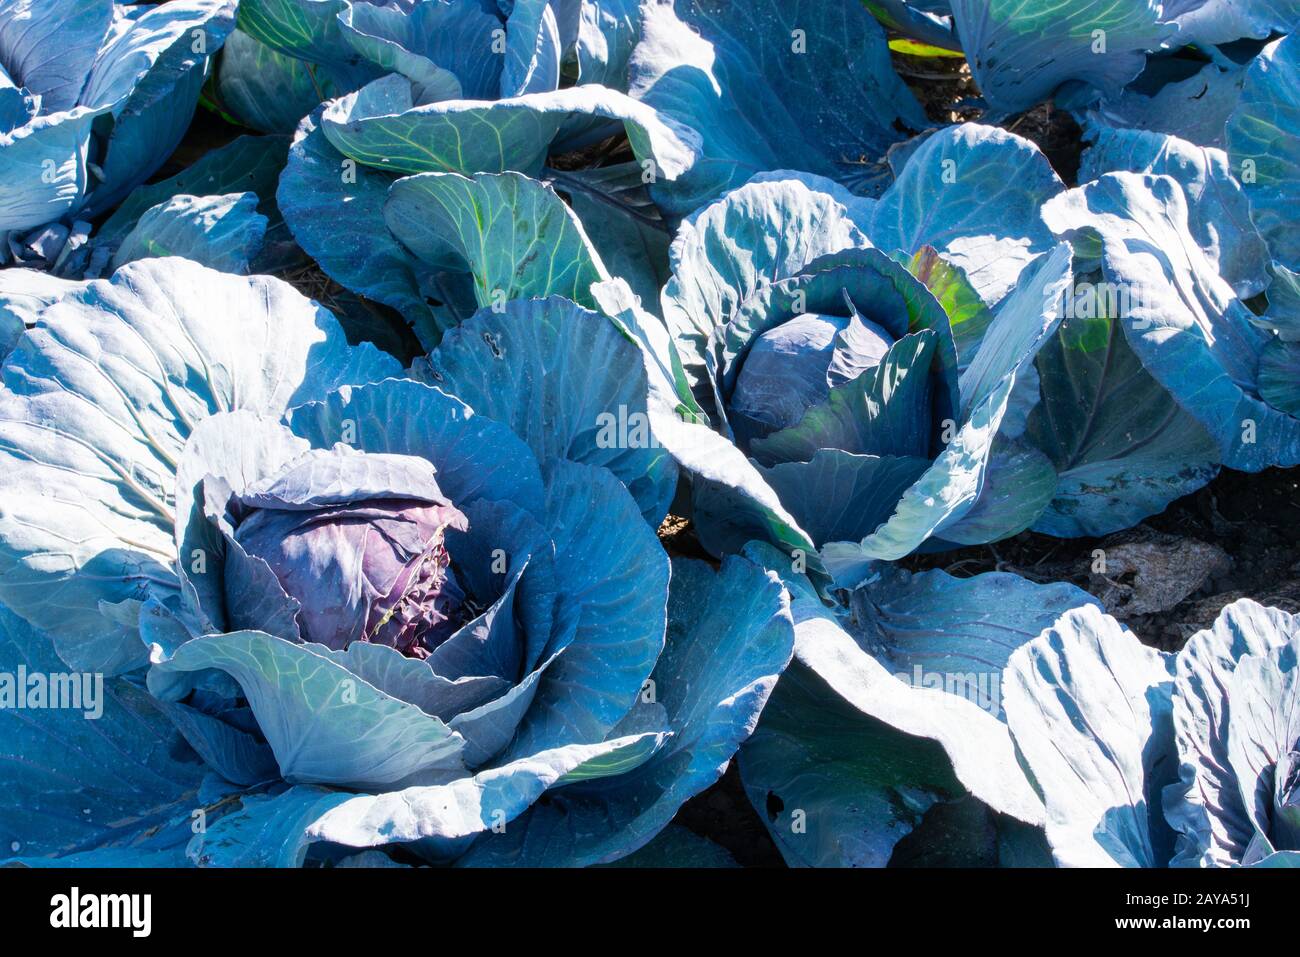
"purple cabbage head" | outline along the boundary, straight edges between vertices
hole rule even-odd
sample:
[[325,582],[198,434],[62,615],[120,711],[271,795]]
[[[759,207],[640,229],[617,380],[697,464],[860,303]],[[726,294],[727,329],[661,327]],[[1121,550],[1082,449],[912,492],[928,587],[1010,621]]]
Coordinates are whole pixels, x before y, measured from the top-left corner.
[[250,602],[247,589],[276,592],[264,598],[283,601],[276,587],[297,605],[298,625],[304,639],[341,650],[356,640],[388,645],[408,656],[423,658],[461,625],[465,596],[452,570],[445,539],[448,529],[467,530],[467,519],[439,490],[432,465],[419,458],[391,455],[363,455],[340,448],[310,452],[230,500],[227,510],[232,546],[228,551],[226,577],[229,608],[266,607],[259,601]]

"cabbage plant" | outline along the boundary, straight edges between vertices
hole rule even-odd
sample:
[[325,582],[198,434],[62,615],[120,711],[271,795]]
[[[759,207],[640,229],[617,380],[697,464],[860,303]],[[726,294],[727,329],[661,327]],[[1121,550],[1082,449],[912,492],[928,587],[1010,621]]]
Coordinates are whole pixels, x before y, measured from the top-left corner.
[[1242,599],[1225,608],[1211,627],[1195,634],[1175,656],[1146,647],[1113,619],[1090,607],[1072,611],[1012,656],[1004,701],[1011,731],[1028,772],[1044,799],[1047,814],[1046,835],[1061,866],[1243,866],[1292,867],[1300,863],[1300,841],[1296,829],[1297,659],[1300,643],[1294,616]]
[[796,866],[883,866],[907,853],[908,841],[944,842],[941,862],[983,866],[1295,866],[1300,857],[1295,829],[1297,720],[1296,657],[1300,641],[1294,616],[1242,599],[1225,608],[1211,627],[1196,633],[1176,655],[1145,646],[1086,593],[1066,583],[1039,584],[999,571],[960,580],[938,569],[914,574],[886,564],[828,606],[808,577],[790,572],[788,560],[771,546],[754,544],[746,554],[780,572],[790,594],[796,632],[795,655],[739,760],[746,791],[789,864]]
[[738,764],[747,795],[790,866],[841,867],[898,865],[918,842],[927,849],[931,864],[978,866],[1046,866],[1052,861],[1042,830],[1047,817],[1042,800],[1022,770],[1008,723],[1006,688],[1017,651],[1070,610],[1097,604],[1091,595],[1068,583],[1037,584],[1012,573],[992,572],[961,579],[939,569],[913,573],[883,562],[857,587],[834,591],[834,601],[825,602],[812,578],[792,569],[789,559],[770,545],[752,543],[744,553],[780,574],[790,594],[796,634],[794,660],[782,677],[754,734],[743,745]]
[[[671,250],[673,274],[661,297],[662,323],[615,283],[595,288],[604,308],[642,331],[651,353],[660,357],[658,382],[665,403],[714,428],[749,459],[721,474],[708,453],[679,457],[693,477],[693,516],[706,548],[733,552],[755,536],[807,553],[816,546],[837,576],[852,584],[866,562],[904,557],[931,539],[967,543],[995,540],[1029,527],[1052,496],[1056,476],[1045,456],[1013,439],[997,447],[1000,430],[1018,437],[1032,396],[1032,361],[1058,325],[1071,280],[1071,248],[1055,242],[1039,217],[1036,195],[1061,188],[1047,163],[1032,145],[988,128],[969,126],[932,136],[878,202],[856,196],[829,181],[798,173],[767,173],[685,219]],[[923,215],[912,203],[928,170],[943,169],[951,152],[983,170],[989,153],[1026,168],[1008,187],[995,234],[978,247],[963,240],[995,215],[981,210],[977,183],[965,183],[941,216]]]
[[[1285,311],[1286,272],[1250,218],[1268,192],[1252,204],[1222,151],[1159,134],[1098,126],[1082,169],[1096,179],[1067,191],[1035,146],[1001,130],[968,124],[933,133],[904,157],[896,180],[879,199],[860,197],[808,174],[766,173],[685,220],[671,251],[674,274],[661,296],[662,323],[614,283],[596,287],[606,310],[655,335],[664,401],[734,440],[751,465],[717,469],[705,454],[681,459],[692,477],[695,517],[707,547],[732,552],[754,536],[794,549],[820,548],[822,561],[847,586],[858,583],[872,560],[899,558],[918,548],[996,540],[1026,528],[1062,536],[1099,535],[1130,526],[1211,480],[1221,465],[1250,470],[1295,462],[1298,421],[1290,411],[1286,323],[1258,316],[1243,300],[1266,289]],[[935,349],[915,349],[917,367],[947,370],[908,379],[901,343],[927,329],[935,335]],[[1189,301],[1178,290],[1195,287],[1201,292]]]
[[[36,728],[6,709],[5,786],[44,811],[0,816],[6,847],[25,862],[285,865],[342,860],[384,847],[400,862],[578,864],[617,860],[651,841],[686,799],[714,782],[754,723],[793,646],[789,603],[777,577],[739,555],[714,568],[696,560],[669,561],[654,534],[676,480],[671,462],[653,448],[609,447],[594,440],[603,411],[645,409],[647,387],[640,349],[609,319],[556,297],[475,315],[428,360],[429,385],[403,376],[396,362],[369,345],[348,346],[330,313],[275,279],[231,277],[170,257],[125,264],[111,279],[75,285],[44,309],[5,364],[0,403],[0,453],[5,459],[0,555],[5,661],[102,674],[107,686],[100,723],[55,711]],[[106,741],[123,752],[111,769],[100,761]]]
[[86,241],[92,219],[107,212],[160,168],[180,141],[190,123],[209,64],[234,26],[235,4],[229,0],[181,0],[160,6],[116,3],[109,0],[8,0],[0,5],[0,173],[7,186],[0,204],[0,264],[20,262],[43,268],[60,265]]

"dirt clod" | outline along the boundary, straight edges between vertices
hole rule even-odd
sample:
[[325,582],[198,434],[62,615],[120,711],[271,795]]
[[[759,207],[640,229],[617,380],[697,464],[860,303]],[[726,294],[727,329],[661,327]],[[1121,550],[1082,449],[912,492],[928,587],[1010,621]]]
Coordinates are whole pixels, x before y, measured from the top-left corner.
[[1089,590],[1100,599],[1110,614],[1119,619],[1165,612],[1200,590],[1213,578],[1228,573],[1232,564],[1228,555],[1218,546],[1193,539],[1142,529],[1137,539],[1108,546],[1095,551],[1089,579]]

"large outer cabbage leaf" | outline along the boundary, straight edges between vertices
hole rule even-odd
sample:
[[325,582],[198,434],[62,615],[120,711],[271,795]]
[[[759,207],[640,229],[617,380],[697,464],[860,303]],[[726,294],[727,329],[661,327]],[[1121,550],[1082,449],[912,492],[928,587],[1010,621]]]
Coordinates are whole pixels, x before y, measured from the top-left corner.
[[606,467],[628,486],[647,520],[656,527],[667,512],[677,485],[677,467],[669,455],[655,444],[648,416],[648,384],[640,348],[608,318],[559,297],[507,302],[500,312],[486,308],[447,335],[429,359],[429,374],[435,383],[468,403],[478,413],[504,423],[528,442],[545,473],[554,461],[566,459]]
[[245,274],[251,272],[251,264],[261,251],[268,223],[267,218],[257,211],[258,197],[254,192],[208,196],[178,195],[146,211],[115,252],[111,264],[113,271],[128,262],[151,257],[178,256],[223,272]]
[[1220,274],[1243,300],[1262,292],[1268,284],[1269,250],[1252,222],[1248,196],[1230,168],[1228,155],[1221,149],[1199,146],[1174,136],[1154,132],[1098,126],[1095,131],[1095,141],[1082,157],[1079,179],[1089,182],[1109,172],[1123,171],[1170,176],[1179,182],[1188,200],[1189,230]]
[[583,305],[592,305],[590,285],[609,277],[578,219],[550,188],[519,173],[479,173],[470,178],[453,173],[426,173],[399,179],[391,185],[383,216],[393,235],[432,270],[471,274],[477,305],[499,309],[510,300],[560,295]]
[[239,5],[238,28],[260,42],[286,55],[354,71],[363,60],[346,40],[339,14],[351,4],[346,0],[247,0]]
[[6,609],[0,607],[0,667],[11,682],[42,675],[52,684],[67,679],[81,692],[79,707],[48,707],[36,713],[11,706],[0,709],[0,779],[10,797],[0,812],[0,855],[21,859],[34,867],[47,857],[63,858],[68,865],[156,863],[166,867],[185,862],[179,853],[190,836],[191,812],[202,805],[197,795],[206,770],[156,704],[141,688],[125,680],[86,673],[71,673],[55,653],[49,638]]
[[1085,83],[1113,96],[1138,75],[1146,62],[1146,51],[1157,49],[1177,34],[1178,27],[1164,18],[1164,5],[1152,0],[1083,0],[1065,5],[1038,0],[951,0],[954,23],[981,92],[994,110],[1007,114],[1025,110],[1052,96],[1062,85],[1074,81]]
[[1118,318],[1131,347],[1146,368],[1219,444],[1221,461],[1230,467],[1255,471],[1270,466],[1300,463],[1300,420],[1271,405],[1260,395],[1259,358],[1272,336],[1256,326],[1252,315],[1189,233],[1188,203],[1177,181],[1167,176],[1113,173],[1047,203],[1044,214],[1058,234],[1086,244],[1100,235],[1103,274],[1128,301],[1128,308]]
[[[462,98],[490,98],[498,90],[501,66],[499,57],[490,55],[501,22],[479,3],[423,3],[406,10],[399,7],[355,3],[338,14],[345,38],[356,51],[384,72],[398,72],[413,83],[413,92],[419,102]],[[534,22],[534,34],[541,25]]]
[[787,599],[775,576],[742,557],[730,555],[717,573],[697,560],[674,559],[667,643],[637,707],[661,710],[672,735],[648,761],[626,774],[587,785],[578,782],[555,792],[548,803],[531,808],[520,826],[484,836],[462,861],[469,866],[579,866],[621,859],[664,827],[683,801],[718,780],[738,745],[751,733],[777,678],[790,659],[794,638]]
[[1161,790],[1178,775],[1171,723],[1172,657],[1148,647],[1094,605],[1070,611],[1051,627],[1013,653],[1007,667],[1004,700],[1008,724],[1026,771],[1043,797],[1047,813],[1046,835],[1060,866],[1164,866],[1172,849],[1173,835],[1161,812]]
[[[1234,61],[1206,63],[1189,76],[1184,75],[1187,61],[1172,57],[1167,60],[1151,58],[1144,75],[1117,96],[1104,98],[1083,115],[1081,122],[1086,126],[1090,118],[1100,118],[1105,124],[1133,130],[1165,133],[1204,147],[1225,148],[1225,124],[1238,102],[1246,75],[1246,69]],[[1145,81],[1146,74],[1152,74],[1151,84],[1159,88],[1151,90]]]
[[660,184],[653,194],[665,211],[683,216],[728,190],[741,185],[757,173],[773,169],[799,169],[879,192],[885,176],[881,161],[888,147],[903,138],[901,129],[919,130],[929,125],[917,102],[892,69],[884,31],[857,0],[830,0],[794,4],[760,0],[739,6],[713,0],[657,0],[642,7],[642,34],[630,64],[631,94],[665,115],[699,130],[704,139],[701,158],[682,179]]
[[[304,120],[296,135],[275,198],[296,241],[331,278],[352,291],[397,310],[413,328],[417,337],[428,349],[437,344],[442,327],[425,295],[426,287],[438,285],[430,270],[392,236],[385,223],[384,210],[392,178],[348,159],[334,150],[318,126],[319,114]],[[440,297],[445,303],[457,301],[453,295]]]
[[804,576],[788,572],[789,562],[768,547],[751,546],[750,552],[780,571],[790,591],[796,630],[795,665],[783,676],[755,735],[741,749],[741,772],[748,794],[789,862],[821,866],[885,865],[898,841],[914,829],[928,808],[968,792],[995,810],[1032,825],[1043,824],[1043,805],[1020,770],[1002,710],[1004,674],[1009,656],[1066,611],[1096,601],[1068,584],[1038,585],[1008,573],[992,573],[961,580],[936,569],[916,575],[885,566],[846,597],[847,604],[827,609]]
[[[1278,762],[1294,749],[1300,734],[1297,724],[1294,652],[1283,662],[1281,649],[1295,644],[1300,628],[1292,615],[1244,599],[1226,607],[1211,627],[1194,635],[1177,656],[1173,718],[1181,767],[1179,783],[1170,786],[1165,795],[1166,816],[1178,833],[1174,865],[1225,866],[1258,862],[1272,852],[1269,821],[1275,817],[1280,825],[1285,814],[1257,807],[1259,789],[1272,790],[1265,775],[1282,773]],[[1289,850],[1300,850],[1293,842]]]
[[968,123],[938,131],[924,140],[908,159],[896,179],[875,206],[864,228],[872,243],[889,253],[916,254],[926,245],[935,248],[951,264],[957,266],[989,305],[997,305],[1013,287],[1027,263],[1056,245],[1040,211],[1043,204],[1065,188],[1038,146],[1016,135],[994,127]]
[[239,683],[277,759],[280,775],[290,782],[339,784],[363,788],[385,787],[411,780],[449,780],[464,771],[465,740],[440,719],[366,681],[318,645],[295,643],[260,632],[244,631],[198,637],[180,646],[172,658],[156,664],[149,672],[149,689],[162,700],[178,700],[193,690],[193,684],[175,680],[175,675],[219,668]]
[[[71,236],[88,232],[90,219],[106,212],[161,166],[182,138],[195,109],[210,57],[217,53],[234,25],[233,0],[181,0],[163,5],[125,5],[106,0],[5,0],[0,8],[0,170],[11,187],[0,200],[0,233],[38,228],[33,237],[11,236],[0,250],[0,261],[14,257],[46,267],[59,263]],[[80,214],[85,221],[57,222]]]
[[1300,23],[1300,12],[1290,0],[1206,0],[1174,18],[1180,28],[1178,41],[1189,44],[1218,44],[1245,38],[1264,39],[1275,33],[1287,33]]
[[10,268],[0,271],[0,362],[5,358],[20,340],[25,330],[35,325],[42,311],[68,293],[80,288],[83,284],[73,280],[62,279],[34,269]]
[[1052,501],[1033,527],[1038,531],[1059,536],[1102,535],[1132,526],[1165,508],[1171,501],[1205,486],[1218,472],[1218,447],[1204,427],[1178,405],[1162,385],[1146,371],[1128,343],[1117,321],[1106,315],[1092,316],[1077,314],[1067,318],[1036,359],[1043,387],[1040,404],[1029,415],[1027,438],[1050,459],[1059,476]]
[[343,95],[348,91],[327,69],[280,53],[241,30],[236,30],[227,39],[211,94],[223,112],[237,117],[242,124],[265,133],[292,134],[302,119],[311,114],[324,99]]
[[625,280],[644,304],[654,309],[662,288],[670,277],[669,250],[672,234],[647,192],[647,171],[635,161],[584,170],[566,171],[546,170],[544,178],[566,198],[610,273]]
[[1227,142],[1234,175],[1239,178],[1250,201],[1252,219],[1276,261],[1291,271],[1300,271],[1300,242],[1294,227],[1294,206],[1300,199],[1300,81],[1300,37],[1292,36],[1271,43],[1253,62],[1247,74],[1241,97],[1227,124]]
[[13,82],[41,97],[44,112],[53,113],[69,110],[78,104],[85,81],[115,14],[114,4],[105,0],[5,0],[0,5],[0,62]]
[[258,211],[268,218],[269,231],[284,228],[274,201],[279,176],[284,166],[290,142],[287,136],[257,136],[245,135],[205,154],[175,176],[136,188],[97,229],[94,239],[97,243],[112,246],[118,244],[136,225],[145,212],[179,195],[208,196],[252,192],[259,197]]
[[516,96],[495,101],[452,100],[420,105],[414,103],[409,80],[390,74],[353,93],[325,104],[321,126],[335,148],[358,162],[396,173],[455,172],[466,175],[513,170],[536,176],[542,169],[550,144],[564,121],[573,116],[595,116],[622,121],[634,151],[643,163],[652,162],[656,176],[672,181],[689,171],[700,158],[699,134],[685,122],[617,91],[593,85]]
[[166,160],[180,142],[192,118],[210,57],[217,54],[234,25],[234,3],[229,0],[181,0],[154,7],[134,7],[119,15],[86,80],[79,102],[91,108],[112,107],[112,127],[104,136],[96,185],[89,192],[85,214],[93,217],[108,211],[136,186],[146,181]]
[[8,183],[23,184],[23,188],[6,189],[0,200],[0,232],[25,229],[53,221],[82,204],[88,183],[87,156],[91,127],[95,117],[107,109],[94,110],[78,107],[66,113],[37,117],[11,131],[0,132],[0,172]]
[[306,841],[328,841],[354,847],[375,847],[394,843],[421,841],[427,849],[444,849],[454,854],[464,853],[470,840],[495,826],[506,828],[550,788],[576,781],[592,781],[632,772],[651,758],[663,745],[668,732],[644,731],[611,738],[594,744],[572,744],[538,751],[444,785],[416,787],[373,795],[334,795],[329,808],[307,826],[305,836]]

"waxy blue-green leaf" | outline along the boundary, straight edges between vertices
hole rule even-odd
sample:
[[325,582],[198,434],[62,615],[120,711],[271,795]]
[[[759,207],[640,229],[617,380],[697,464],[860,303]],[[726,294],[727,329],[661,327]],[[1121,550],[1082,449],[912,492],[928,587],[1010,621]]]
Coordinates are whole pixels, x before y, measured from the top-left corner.
[[703,138],[702,158],[682,179],[656,185],[654,197],[666,211],[683,216],[767,169],[800,169],[858,188],[878,192],[887,176],[881,160],[890,145],[930,125],[918,103],[893,70],[884,30],[857,0],[824,0],[813,5],[761,0],[738,6],[718,0],[657,0],[642,7],[641,37],[630,59],[630,90],[633,96],[679,122],[698,129]]
[[283,232],[283,224],[275,205],[276,187],[287,156],[290,140],[287,136],[246,136],[238,137],[227,144],[209,152],[176,175],[165,180],[138,187],[124,200],[95,232],[95,241],[111,245],[119,243],[133,228],[146,211],[179,195],[205,196],[252,192],[259,197],[258,211],[269,219],[269,233],[277,227]]
[[305,120],[296,137],[276,195],[280,209],[297,242],[331,278],[352,291],[397,310],[413,328],[418,338],[429,348],[436,344],[448,320],[433,310],[423,293],[436,282],[430,271],[392,236],[384,222],[384,208],[392,178],[359,165],[335,151],[312,120]]
[[471,839],[494,827],[506,827],[550,788],[572,779],[586,779],[626,773],[650,758],[662,744],[665,734],[645,731],[592,744],[574,744],[536,752],[487,770],[440,785],[417,787],[371,795],[355,795],[330,806],[305,828],[307,841],[326,841],[353,847],[371,847],[420,841],[422,850],[450,850],[453,855],[466,850],[465,839]]
[[87,198],[86,216],[98,216],[110,209],[162,166],[182,139],[196,108],[210,57],[215,56],[234,27],[235,7],[233,0],[181,0],[163,5],[130,7],[116,22],[82,89],[81,102],[89,107],[111,106],[112,122],[101,121],[98,171]]
[[1094,605],[1069,611],[1049,629],[1011,655],[1002,692],[1007,721],[1026,770],[1044,800],[1047,814],[1046,835],[1059,866],[1128,867],[1164,866],[1172,849],[1173,833],[1161,815],[1161,791],[1178,776],[1171,721],[1172,657],[1147,646]]
[[[0,811],[0,855],[34,864],[38,858],[74,856],[83,851],[117,849],[143,859],[151,835],[179,817],[186,835],[192,810],[200,806],[197,795],[205,769],[145,691],[127,681],[89,673],[70,673],[56,655],[49,639],[6,609],[0,608],[0,669],[7,679],[6,706],[0,709],[0,779],[10,797]],[[32,679],[40,679],[48,694],[40,710],[22,710],[13,698],[21,689],[28,709],[34,706]],[[61,690],[70,694],[61,707],[50,707],[49,695]]]
[[1284,342],[1300,342],[1300,272],[1294,271],[1274,262],[1271,269],[1272,281],[1267,291],[1267,309],[1259,324],[1275,331]]
[[496,101],[452,100],[415,106],[409,81],[391,74],[325,106],[321,126],[335,148],[358,162],[395,173],[454,172],[467,175],[515,170],[535,177],[541,173],[551,143],[563,123],[572,116],[595,116],[622,121],[635,154],[642,163],[652,163],[655,177],[672,181],[693,167],[699,157],[699,134],[691,127],[619,92],[594,85],[517,96]]
[[901,734],[883,723],[865,717],[798,660],[781,677],[756,731],[741,748],[739,764],[747,795],[789,865],[808,867],[885,867],[897,842],[912,830],[934,804],[962,796],[962,788],[938,743]]
[[244,0],[239,5],[237,25],[241,31],[286,56],[352,71],[364,70],[364,60],[347,41],[339,16],[351,5],[349,0]]
[[660,708],[671,735],[654,757],[626,775],[557,790],[545,806],[536,806],[503,834],[488,834],[479,840],[462,862],[471,866],[581,866],[616,861],[641,846],[666,825],[682,803],[719,779],[739,744],[750,734],[780,672],[789,661],[794,637],[787,600],[776,577],[740,556],[729,556],[717,574],[701,561],[675,559],[670,597],[668,643],[640,700]]
[[552,464],[547,485],[547,529],[554,543],[557,586],[564,599],[557,607],[557,631],[576,626],[572,639],[542,676],[535,699],[504,759],[514,760],[539,751],[568,744],[589,744],[603,739],[630,710],[664,648],[669,564],[653,530],[642,520],[634,499],[612,473],[596,466],[560,461]]
[[1103,277],[1128,299],[1119,319],[1130,346],[1148,372],[1167,389],[1179,405],[1199,421],[1219,445],[1220,461],[1229,467],[1254,471],[1273,465],[1300,463],[1300,421],[1259,398],[1259,356],[1272,335],[1257,327],[1253,316],[1190,235],[1187,199],[1173,177],[1114,173],[1050,201],[1043,213],[1061,237],[1089,239],[1101,235]]
[[513,0],[506,26],[506,46],[502,70],[500,95],[504,98],[537,92],[551,92],[559,87],[562,55],[560,29],[556,16],[555,4],[550,0]]
[[926,458],[931,452],[933,424],[931,420],[933,395],[932,366],[937,365],[938,334],[927,328],[895,340],[878,364],[845,383],[832,387],[825,403],[810,407],[798,423],[750,442],[752,456],[765,465],[810,461],[818,450],[837,450],[860,455],[914,458]]
[[296,407],[287,416],[291,429],[318,448],[329,448],[343,441],[360,451],[415,456],[429,460],[437,470],[438,486],[459,506],[469,505],[480,499],[511,502],[540,520],[544,515],[544,488],[537,461],[528,454],[528,446],[505,424],[474,413],[463,401],[428,385],[408,379],[387,378],[370,384],[340,387],[322,399]]
[[486,307],[447,336],[429,358],[430,374],[438,386],[468,403],[479,414],[506,424],[530,445],[545,474],[553,461],[569,460],[607,468],[627,486],[648,522],[657,527],[670,505],[677,483],[677,464],[654,441],[648,407],[649,388],[640,349],[608,318],[559,297],[511,300],[499,312]]
[[365,3],[353,5],[339,15],[345,37],[357,52],[386,73],[398,73],[410,80],[415,102],[426,103],[447,99],[493,99],[497,94],[502,60],[493,47],[496,34],[500,32],[500,21],[480,4],[471,2],[421,3],[409,9]]
[[1228,155],[1219,149],[1202,147],[1176,137],[1159,133],[1104,127],[1097,128],[1095,141],[1082,157],[1079,180],[1090,181],[1108,172],[1123,171],[1171,176],[1179,182],[1188,200],[1189,226],[1193,236],[1224,279],[1228,281],[1238,296],[1245,300],[1261,292],[1268,286],[1269,251],[1252,222],[1246,193],[1230,169]]
[[216,100],[221,109],[243,124],[264,133],[292,134],[304,117],[310,115],[322,101],[351,92],[326,67],[280,53],[238,29],[227,38],[213,85]]
[[1300,23],[1300,12],[1290,0],[1204,0],[1204,2],[1189,4],[1192,8],[1174,18],[1180,27],[1179,42],[1200,45],[1218,44],[1246,38],[1265,39],[1274,34],[1289,32]]
[[[861,454],[837,448],[819,448],[805,460],[781,461],[767,467],[759,465],[759,472],[802,529],[817,543],[858,539],[871,535],[893,515],[899,499],[925,472],[931,463],[927,457]],[[698,520],[701,525],[711,525],[714,520]]]
[[72,109],[79,103],[83,85],[115,17],[115,5],[104,0],[6,0],[0,6],[0,63],[13,84],[27,89],[41,98],[43,112],[50,114]]
[[864,229],[872,243],[886,252],[913,255],[926,246],[934,247],[948,262],[962,269],[968,280],[990,306],[997,305],[1014,286],[1020,273],[1034,257],[1051,249],[1056,243],[1040,212],[1041,205],[1065,188],[1045,157],[1035,144],[998,128],[969,123],[935,132],[911,155],[895,181],[876,204]]
[[250,266],[261,250],[269,220],[257,212],[258,198],[254,192],[196,196],[180,194],[144,212],[131,231],[125,236],[113,256],[110,267],[115,270],[125,263],[152,257],[178,256],[223,272],[245,275],[251,271]]
[[1300,344],[1278,338],[1267,343],[1260,357],[1259,378],[1259,388],[1261,397],[1272,406],[1295,417],[1300,417]]
[[[1189,76],[1184,75],[1187,61],[1175,57],[1166,61],[1152,56],[1144,74],[1117,96],[1104,98],[1081,119],[1083,126],[1098,118],[1106,125],[1138,131],[1148,131],[1171,135],[1203,147],[1225,148],[1225,125],[1239,99],[1247,70],[1234,62],[1205,64]],[[1153,80],[1158,89],[1148,90],[1144,82],[1148,74],[1158,74]],[[1174,72],[1174,77],[1165,77],[1162,72]]]
[[[96,110],[78,107],[68,113],[37,117],[10,132],[0,134],[0,173],[7,183],[22,184],[23,188],[8,188],[0,196],[0,233],[25,229],[53,221],[81,206],[88,185],[87,152],[92,123],[98,115],[107,112],[107,107]],[[4,249],[0,254],[7,258],[10,251]]]
[[223,814],[191,838],[187,848],[187,856],[197,867],[302,867],[315,848],[306,835],[307,828],[329,810],[348,800],[349,794],[311,785],[297,785],[276,794],[252,793],[241,796],[236,809]]
[[1300,242],[1294,226],[1296,204],[1300,199],[1297,184],[1300,180],[1300,38],[1290,36],[1270,44],[1256,59],[1248,71],[1240,99],[1227,124],[1228,151],[1233,169],[1250,201],[1252,218],[1275,260],[1291,270],[1300,270]]
[[1051,97],[1062,85],[1074,81],[1083,82],[1108,94],[1116,94],[1141,72],[1148,52],[1177,36],[1178,27],[1163,18],[1163,5],[1155,0],[1079,0],[1066,6],[1039,0],[951,0],[954,25],[981,93],[994,110],[1007,114],[1026,110]]
[[[898,840],[914,828],[930,805],[969,792],[996,810],[1030,824],[1042,824],[1043,806],[1020,770],[1002,714],[1003,673],[1010,654],[1067,610],[1095,600],[1067,584],[1038,585],[1002,572],[960,580],[937,570],[914,575],[885,565],[848,596],[848,606],[827,609],[804,576],[790,573],[782,555],[752,545],[748,553],[780,572],[791,592],[796,629],[795,664],[782,678],[755,736],[741,748],[741,773],[751,799],[790,863],[884,866]],[[805,809],[807,834],[791,829],[793,810]]]
[[34,326],[41,312],[62,297],[82,287],[83,283],[54,276],[46,272],[33,269],[10,268],[0,271],[0,362],[4,359],[18,342],[26,329]]
[[[1238,766],[1231,745],[1250,717],[1244,697],[1255,689],[1239,685],[1234,675],[1240,663],[1249,657],[1262,658],[1293,641],[1300,627],[1292,615],[1242,599],[1224,608],[1212,626],[1193,635],[1176,657],[1173,719],[1180,767],[1178,783],[1167,788],[1164,803],[1166,817],[1178,833],[1174,866],[1229,866],[1258,861],[1260,849],[1255,808],[1256,777],[1248,773],[1245,781],[1238,781],[1238,775],[1249,768]],[[1281,700],[1265,702],[1264,721],[1253,730],[1257,731],[1279,726]],[[1261,770],[1282,755],[1275,752],[1255,770]],[[1283,748],[1294,748],[1295,736]]]
[[149,673],[150,692],[164,700],[179,700],[195,686],[192,674],[209,669],[222,670],[238,682],[278,762],[281,776],[289,782],[329,784],[369,788],[450,780],[464,772],[464,739],[439,719],[371,684],[320,646],[294,643],[255,630],[197,637],[178,648],[171,659],[154,664]]
[[1044,385],[1040,403],[1030,415],[1026,437],[1049,457],[1060,478],[1050,505],[1033,526],[1037,531],[1060,536],[1099,536],[1131,526],[1208,483],[1218,473],[1218,447],[1204,428],[1143,368],[1116,320],[1105,314],[1087,316],[1082,308],[1064,321],[1057,335],[1040,352],[1037,362]]
[[383,215],[391,232],[430,269],[471,273],[478,306],[499,308],[512,299],[561,295],[583,305],[594,305],[589,286],[608,277],[579,220],[551,188],[518,173],[477,174],[470,178],[451,173],[427,173],[400,179],[391,186]]
[[547,170],[544,178],[559,192],[565,195],[597,252],[611,274],[625,280],[643,304],[656,309],[660,291],[671,276],[668,250],[673,235],[646,191],[646,170],[637,162],[587,170],[561,171]]
[[[958,545],[979,545],[1011,537],[1031,527],[1049,506],[1058,487],[1058,476],[1050,461],[1042,452],[1008,435],[1014,407],[1010,404],[1003,418],[1001,438],[995,442],[985,468],[984,483],[976,500],[957,522],[943,526],[941,541]],[[1012,402],[1016,391],[1013,387]]]

